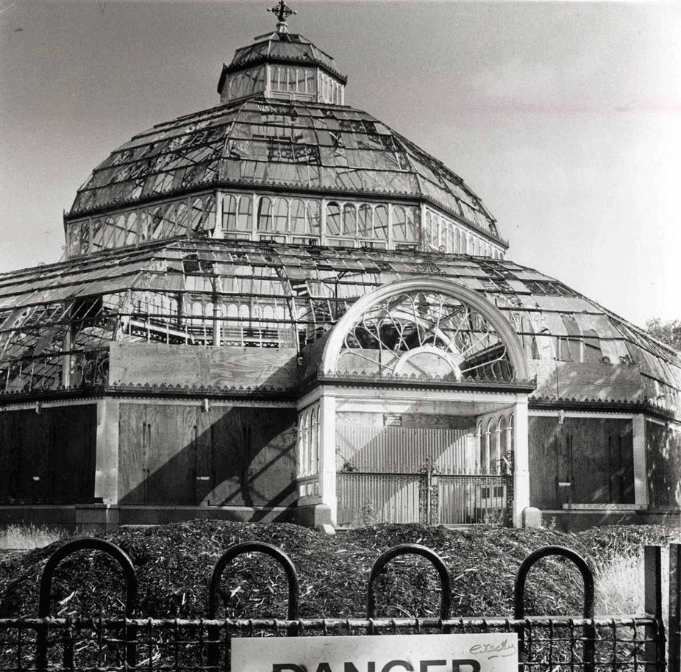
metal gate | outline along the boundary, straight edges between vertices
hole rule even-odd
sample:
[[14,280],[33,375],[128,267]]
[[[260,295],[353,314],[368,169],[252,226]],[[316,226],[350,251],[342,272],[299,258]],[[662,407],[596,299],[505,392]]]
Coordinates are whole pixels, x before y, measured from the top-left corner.
[[338,523],[341,527],[365,525],[380,523],[411,523],[455,525],[503,522],[510,511],[512,496],[512,476],[505,475],[440,474],[430,465],[417,474],[403,473],[341,472],[337,474]]
[[[414,544],[404,544],[387,550],[374,563],[368,581],[366,618],[300,619],[300,586],[296,569],[286,554],[274,546],[260,542],[246,542],[228,549],[215,565],[210,583],[207,619],[193,620],[141,618],[135,615],[137,583],[134,567],[126,554],[111,543],[96,539],[82,539],[67,543],[49,559],[41,576],[39,618],[0,619],[0,669],[6,671],[94,670],[116,672],[120,670],[231,671],[230,651],[233,637],[305,637],[343,635],[387,635],[479,633],[517,633],[519,672],[666,672],[665,629],[662,621],[660,547],[646,547],[646,602],[649,615],[594,619],[594,578],[586,562],[573,551],[559,547],[546,547],[531,554],[522,563],[515,580],[515,608],[513,617],[451,619],[451,578],[443,561],[433,550]],[[116,558],[126,577],[126,618],[49,618],[49,610],[52,576],[58,563],[71,553],[91,547]],[[288,612],[285,619],[218,619],[217,614],[220,577],[234,557],[256,551],[268,554],[282,565],[288,580]],[[376,580],[395,557],[409,554],[420,555],[431,562],[439,574],[440,618],[380,618],[376,612]],[[525,616],[525,584],[530,569],[539,560],[550,555],[561,555],[574,563],[582,574],[584,593],[582,618]],[[673,572],[670,576],[670,641],[669,672],[679,672],[679,592],[678,569],[681,562],[681,545],[671,545]]]

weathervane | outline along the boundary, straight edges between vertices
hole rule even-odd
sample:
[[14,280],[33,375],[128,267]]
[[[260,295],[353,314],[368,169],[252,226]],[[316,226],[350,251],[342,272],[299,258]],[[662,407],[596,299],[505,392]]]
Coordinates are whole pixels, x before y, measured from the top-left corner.
[[279,32],[286,32],[288,28],[286,22],[288,17],[297,13],[288,6],[286,4],[284,0],[279,0],[278,5],[267,10],[268,12],[272,12],[277,16],[278,20],[277,29],[278,27]]

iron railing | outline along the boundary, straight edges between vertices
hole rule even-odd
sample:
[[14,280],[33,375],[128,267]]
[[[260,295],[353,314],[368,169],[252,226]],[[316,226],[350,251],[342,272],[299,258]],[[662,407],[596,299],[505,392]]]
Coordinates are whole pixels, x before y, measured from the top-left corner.
[[[39,618],[0,619],[0,671],[44,672],[60,670],[104,670],[193,671],[231,670],[230,655],[232,641],[237,637],[289,637],[439,634],[516,633],[519,645],[519,672],[665,672],[665,629],[661,619],[659,547],[646,548],[646,583],[650,614],[638,616],[594,618],[593,574],[585,561],[573,551],[559,547],[545,547],[527,557],[517,573],[515,585],[515,612],[512,618],[451,618],[451,579],[445,564],[433,550],[413,544],[404,544],[385,551],[374,563],[367,584],[367,617],[300,619],[300,586],[294,565],[282,550],[261,542],[246,542],[228,549],[216,563],[210,584],[207,619],[169,619],[141,618],[134,615],[137,585],[134,568],[127,555],[111,543],[95,539],[80,539],[65,544],[47,562],[41,580]],[[126,579],[125,618],[51,618],[49,612],[52,575],[59,562],[72,553],[88,548],[103,551],[115,559],[122,568]],[[265,553],[281,565],[288,580],[288,611],[285,619],[217,619],[220,578],[236,557],[251,552]],[[431,562],[439,577],[439,618],[382,618],[376,614],[376,582],[389,562],[401,555],[418,555]],[[533,564],[545,557],[559,555],[576,564],[584,583],[582,616],[578,617],[525,617],[525,581]],[[675,562],[671,584],[676,598],[671,620],[672,642],[678,642],[678,570],[681,545],[673,545],[671,554]]]

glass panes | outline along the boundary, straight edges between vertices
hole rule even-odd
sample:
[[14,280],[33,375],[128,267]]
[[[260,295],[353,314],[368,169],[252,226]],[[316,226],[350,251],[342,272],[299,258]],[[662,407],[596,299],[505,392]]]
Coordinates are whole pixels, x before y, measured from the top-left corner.
[[126,222],[126,232],[124,245],[128,246],[133,245],[137,242],[137,226],[138,218],[137,213],[134,211],[127,215]]
[[387,205],[380,205],[376,206],[374,216],[374,236],[375,238],[387,240],[388,226],[388,210]]
[[307,210],[308,228],[311,234],[321,235],[321,208],[320,201],[315,200],[307,201],[306,211]]
[[103,223],[101,219],[94,220],[92,230],[93,230],[92,243],[92,252],[97,252],[101,250],[103,246],[103,237],[104,233],[103,228]]
[[234,74],[230,79],[229,84],[229,99],[233,100],[247,96],[264,90],[265,66],[261,66],[256,68],[251,69]]
[[201,229],[202,222],[204,213],[203,208],[203,203],[200,198],[196,198],[192,200],[191,213],[191,231],[197,231]]
[[271,200],[266,197],[258,199],[258,216],[257,227],[258,231],[264,231],[268,232],[273,230],[272,223],[272,207]]
[[164,238],[168,238],[180,235],[181,231],[180,231],[176,221],[177,213],[177,204],[170,204],[165,208],[164,215],[164,221],[162,237]]
[[300,199],[292,199],[290,205],[290,232],[301,234],[310,232],[306,229],[305,214],[305,207],[304,202]]
[[159,206],[153,210],[151,221],[151,240],[157,240],[162,237],[163,229],[163,217],[162,210]]
[[70,224],[68,230],[68,244],[67,242],[68,257],[71,258],[79,255],[80,249],[80,224]]
[[362,238],[371,238],[373,235],[373,210],[369,204],[363,204],[359,206],[358,217],[358,236]]
[[80,232],[80,255],[87,255],[90,251],[90,230],[91,232],[90,223],[84,222],[81,227]]
[[345,204],[343,210],[343,235],[350,236],[355,236],[357,228],[357,212],[356,207],[352,204]]
[[286,199],[282,198],[278,198],[274,200],[273,215],[273,219],[274,231],[281,232],[286,232],[288,228],[288,203]]
[[404,242],[407,240],[406,227],[406,213],[404,208],[400,206],[395,206],[392,210],[392,218],[393,240],[397,243]]
[[225,195],[223,199],[223,229],[227,231],[237,230],[237,198],[232,195]]
[[341,231],[341,213],[339,203],[331,202],[327,204],[326,217],[326,229],[327,235],[334,236],[340,235]]
[[315,71],[312,69],[305,69],[306,87],[306,93],[315,93]]
[[113,243],[113,247],[122,247],[125,245],[126,225],[126,218],[124,214],[119,214],[114,218],[113,227],[114,225]]
[[252,198],[248,195],[241,195],[239,198],[238,214],[237,225],[239,230],[244,231],[250,231],[252,227]]

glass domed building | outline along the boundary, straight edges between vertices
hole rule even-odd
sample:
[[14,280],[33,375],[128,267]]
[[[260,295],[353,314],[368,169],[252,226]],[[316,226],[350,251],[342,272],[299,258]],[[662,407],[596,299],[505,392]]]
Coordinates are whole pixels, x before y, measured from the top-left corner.
[[461,525],[503,520],[516,527],[536,520],[538,511],[572,527],[607,522],[659,522],[681,508],[681,360],[678,353],[557,280],[511,261],[496,221],[473,190],[452,170],[368,113],[344,104],[346,80],[332,57],[287,27],[288,7],[280,1],[276,29],[237,51],[218,80],[219,106],[155,126],[131,139],[91,172],[65,217],[66,260],[0,276],[0,520],[91,526],[156,523],[203,517],[345,526],[371,521]]

